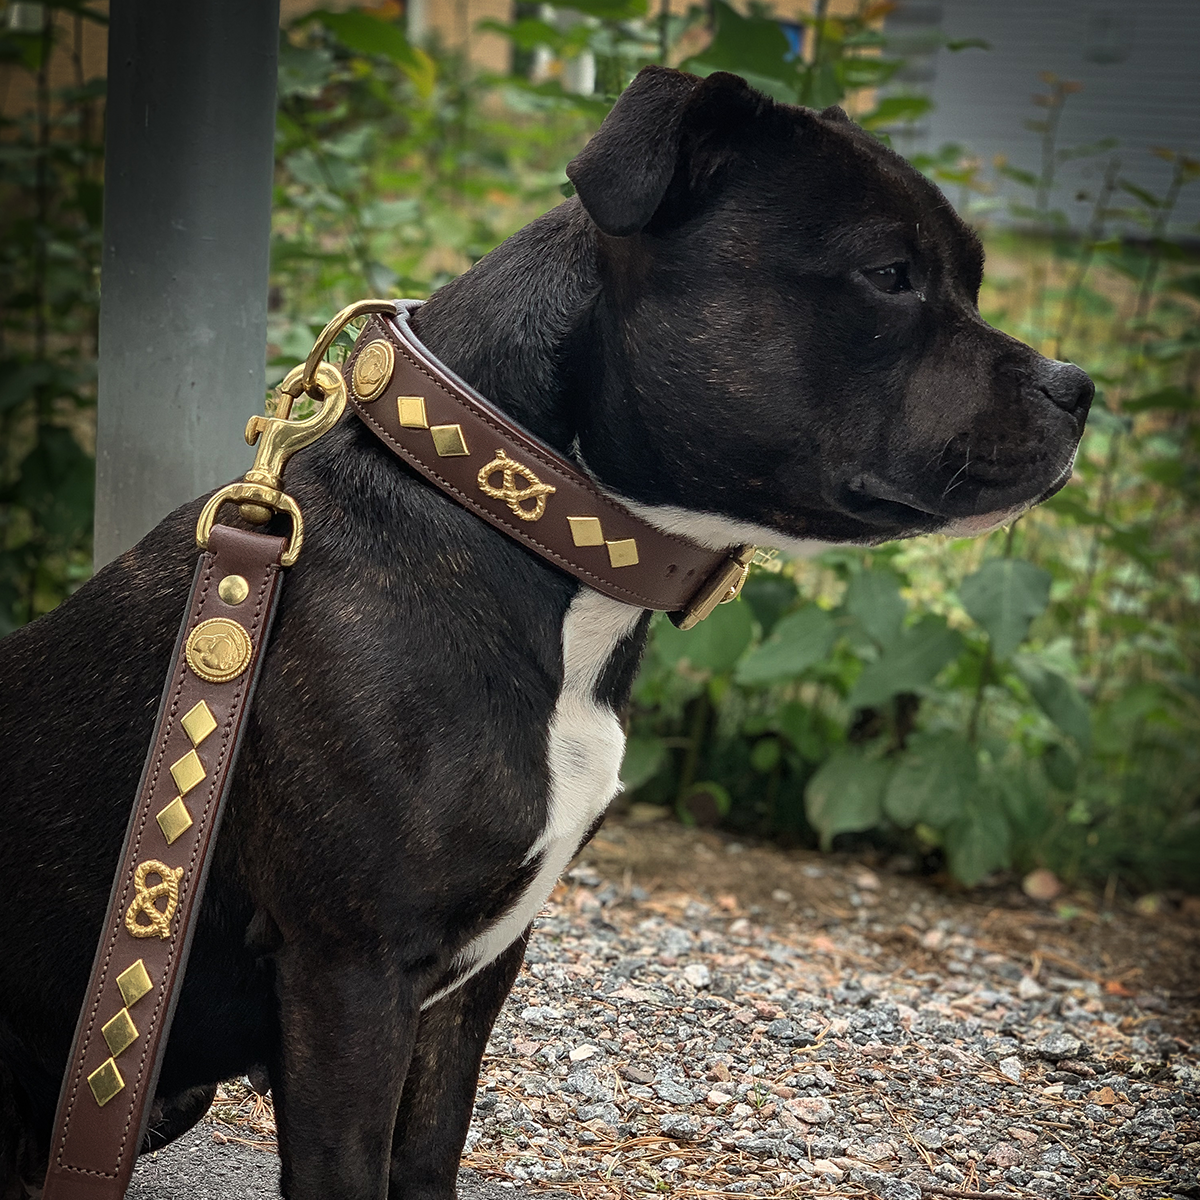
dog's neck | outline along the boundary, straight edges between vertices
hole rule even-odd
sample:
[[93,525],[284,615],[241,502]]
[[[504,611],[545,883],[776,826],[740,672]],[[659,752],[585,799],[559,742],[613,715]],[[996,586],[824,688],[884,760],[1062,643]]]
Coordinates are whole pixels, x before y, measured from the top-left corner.
[[587,368],[585,339],[580,337],[601,287],[595,261],[594,230],[577,201],[567,201],[515,235],[461,276],[441,289],[413,315],[412,327],[425,346],[505,413],[561,452],[569,454],[576,427],[573,378]]

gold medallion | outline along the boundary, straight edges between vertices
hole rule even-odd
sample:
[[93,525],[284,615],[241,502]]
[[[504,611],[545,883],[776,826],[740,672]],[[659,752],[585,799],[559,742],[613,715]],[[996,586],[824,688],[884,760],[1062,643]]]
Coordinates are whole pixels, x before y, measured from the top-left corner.
[[352,378],[355,393],[360,401],[367,402],[375,400],[385,389],[393,374],[395,357],[392,345],[385,340],[377,339],[368,344],[358,357],[353,368]]
[[188,665],[195,674],[208,682],[221,683],[234,679],[246,669],[252,657],[252,644],[248,634],[238,622],[227,618],[212,618],[199,624],[188,637],[185,650]]

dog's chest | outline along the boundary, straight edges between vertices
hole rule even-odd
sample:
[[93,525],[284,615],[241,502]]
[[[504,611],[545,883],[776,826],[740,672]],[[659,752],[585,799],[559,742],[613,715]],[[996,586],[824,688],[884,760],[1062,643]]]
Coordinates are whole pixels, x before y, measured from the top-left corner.
[[537,863],[534,875],[517,901],[495,922],[461,951],[455,960],[456,978],[425,1003],[432,1003],[497,958],[522,934],[546,901],[554,885],[588,831],[617,794],[625,741],[623,729],[615,711],[597,698],[598,685],[617,647],[632,631],[641,614],[640,610],[610,599],[586,587],[577,594],[568,609],[562,628],[563,682],[548,726],[547,749],[550,786],[545,826],[526,854],[525,865]]

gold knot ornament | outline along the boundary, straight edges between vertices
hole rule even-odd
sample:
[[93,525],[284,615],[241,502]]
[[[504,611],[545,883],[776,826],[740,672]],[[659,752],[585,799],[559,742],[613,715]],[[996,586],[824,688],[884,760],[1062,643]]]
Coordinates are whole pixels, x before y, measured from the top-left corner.
[[[509,509],[523,521],[537,521],[544,515],[547,497],[555,492],[557,488],[542,483],[529,468],[509,457],[503,449],[498,449],[496,457],[480,470],[478,477],[478,486],[487,496],[505,501]],[[492,482],[492,476],[501,475],[501,486],[497,487]],[[516,481],[519,475],[524,485],[519,487]],[[524,507],[529,501],[533,501],[533,508]]]
[[[135,896],[126,913],[125,926],[131,935],[138,938],[157,936],[166,940],[170,935],[170,923],[177,908],[179,896],[179,882],[183,874],[183,868],[171,868],[156,860],[146,860],[137,866],[134,877]],[[149,875],[158,875],[160,882],[151,886],[146,886]],[[165,898],[165,909],[159,910],[156,902]]]

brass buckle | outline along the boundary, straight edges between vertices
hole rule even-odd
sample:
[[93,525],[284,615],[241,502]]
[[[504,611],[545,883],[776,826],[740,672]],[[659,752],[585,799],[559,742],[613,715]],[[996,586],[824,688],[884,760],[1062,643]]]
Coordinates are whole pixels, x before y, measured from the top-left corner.
[[[196,539],[200,549],[207,549],[209,535],[221,505],[237,502],[242,518],[253,524],[265,524],[274,512],[286,513],[292,520],[292,534],[280,562],[289,568],[297,561],[303,542],[303,518],[297,502],[282,490],[282,475],[288,459],[297,451],[315,441],[335,425],[347,404],[347,388],[340,370],[321,361],[341,330],[358,317],[374,314],[396,314],[395,302],[370,298],[345,307],[323,328],[303,366],[292,369],[279,386],[274,416],[251,416],[244,435],[249,446],[259,443],[253,467],[240,480],[221,489],[205,504],[197,523]],[[294,400],[305,393],[324,402],[314,415],[304,420],[290,420]]]
[[711,578],[678,619],[672,613],[672,619],[679,629],[686,631],[692,629],[711,614],[719,604],[728,603],[736,599],[741,592],[749,572],[749,566],[756,553],[756,546],[744,545],[731,553],[723,568]]

